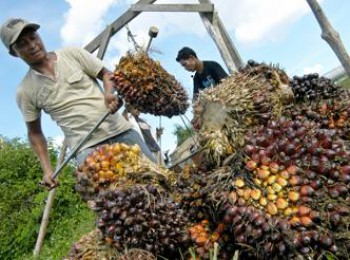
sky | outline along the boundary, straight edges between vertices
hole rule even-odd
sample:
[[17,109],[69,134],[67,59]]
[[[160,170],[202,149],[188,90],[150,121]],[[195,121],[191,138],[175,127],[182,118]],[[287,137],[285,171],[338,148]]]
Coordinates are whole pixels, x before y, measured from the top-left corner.
[[[316,72],[322,74],[328,72],[341,64],[327,43],[320,37],[321,29],[305,0],[212,0],[216,10],[244,62],[253,59],[259,62],[278,63],[290,76]],[[19,17],[41,24],[39,31],[48,51],[68,46],[83,47],[136,2],[131,0],[26,0],[0,0],[0,23],[11,17]],[[193,48],[201,60],[215,60],[227,69],[214,42],[207,32],[197,13],[152,13],[141,14],[128,24],[139,45],[146,46],[148,39],[148,31],[151,26],[157,26],[159,33],[152,43],[150,56],[157,61],[183,85],[191,98],[193,85],[192,74],[184,70],[175,60],[178,50],[185,46]],[[28,69],[27,65],[17,58],[10,56],[4,46],[0,46],[0,135],[10,138],[18,137],[26,139],[26,127],[15,101],[16,88]],[[339,32],[346,49],[350,52],[350,33],[348,15],[350,8],[350,1],[338,0],[318,0],[334,28]],[[163,151],[173,151],[176,146],[176,138],[173,134],[175,124],[181,125],[188,124],[187,119],[191,120],[193,115],[190,108],[185,117],[161,118],[146,114],[141,115],[152,127],[153,131],[161,124],[164,129],[161,145]],[[113,70],[121,57],[129,50],[133,50],[134,46],[127,36],[127,31],[123,27],[111,40],[104,61],[107,68]],[[63,138],[62,132],[49,116],[43,116],[43,130],[46,136],[60,142]],[[194,0],[159,0],[154,3],[199,3]]]

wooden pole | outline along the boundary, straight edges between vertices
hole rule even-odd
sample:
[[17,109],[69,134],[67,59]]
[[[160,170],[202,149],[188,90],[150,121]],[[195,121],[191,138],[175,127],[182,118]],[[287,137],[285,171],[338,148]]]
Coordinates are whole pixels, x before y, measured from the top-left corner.
[[[236,71],[244,66],[244,62],[242,60],[239,53],[235,47],[217,12],[215,10],[211,13],[205,12],[199,12],[199,14],[207,31],[214,41],[230,73]],[[202,4],[211,4],[211,0],[198,0]]]
[[[44,238],[46,234],[46,232],[47,226],[49,222],[49,218],[55,196],[56,188],[53,188],[49,193],[46,203],[44,211],[40,228],[39,232],[34,251],[34,256],[37,257],[39,256],[42,246]],[[65,142],[64,142],[60,150],[60,154],[56,168],[58,168],[62,163],[65,157],[67,146]]]
[[161,116],[159,116],[159,130],[160,132],[159,137],[157,134],[157,138],[160,138],[158,139],[159,145],[160,151],[159,149],[157,156],[158,154],[157,162],[158,160],[158,165],[163,165],[162,154],[162,143],[161,141],[162,129]]
[[345,70],[348,76],[350,77],[350,58],[341,39],[339,34],[332,26],[319,4],[316,0],[306,0],[315,16],[320,26],[322,31],[321,36],[330,46],[338,58]]

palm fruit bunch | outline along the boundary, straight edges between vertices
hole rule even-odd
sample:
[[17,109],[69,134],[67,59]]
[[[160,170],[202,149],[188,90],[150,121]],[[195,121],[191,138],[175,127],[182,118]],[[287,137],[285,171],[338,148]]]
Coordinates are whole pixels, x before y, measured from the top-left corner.
[[97,226],[101,231],[105,240],[114,245],[117,249],[122,250],[129,248],[140,248],[159,256],[165,257],[169,259],[175,259],[179,258],[180,249],[186,250],[190,242],[190,237],[187,230],[189,223],[187,213],[180,209],[177,203],[173,202],[165,192],[159,187],[149,184],[147,185],[135,185],[106,191],[100,194],[95,200],[96,205],[95,210],[98,215]]
[[[252,206],[246,206],[228,205],[226,208],[226,213],[224,217],[224,222],[227,228],[226,231],[229,235],[230,241],[226,242],[235,245],[234,249],[239,250],[241,259],[293,259],[293,249],[289,250],[288,245],[292,243],[291,238],[292,233],[290,230],[290,224],[284,219],[273,217],[264,211]],[[232,259],[232,255],[231,257],[225,259]]]
[[336,98],[317,100],[309,102],[298,102],[286,107],[283,113],[286,116],[293,119],[299,119],[306,118],[315,122],[317,122],[320,128],[329,129],[334,129],[343,139],[348,140],[350,139],[350,101],[349,103],[350,96],[350,92],[345,90],[340,90]]
[[111,244],[106,243],[102,238],[102,234],[101,234],[100,230],[96,229],[89,233],[83,236],[79,241],[74,244],[68,257],[64,258],[64,260],[90,260],[103,259],[116,260],[120,259],[121,252],[119,251]]
[[149,113],[155,115],[171,117],[175,115],[184,114],[189,106],[188,96],[183,86],[176,80],[174,76],[169,74],[159,63],[151,59],[146,53],[142,52],[133,53],[129,52],[127,55],[121,58],[119,63],[116,68],[113,78],[117,91],[124,99],[128,103],[138,110],[143,113]]
[[129,249],[121,256],[116,260],[155,260],[157,259],[153,254],[148,251],[141,249],[133,248],[135,249]]
[[[210,220],[212,224],[216,224],[214,219],[220,216],[220,206],[225,200],[229,191],[224,182],[219,187],[220,179],[226,179],[230,173],[230,167],[227,166],[214,169],[210,171],[206,168],[199,167],[195,165],[187,164],[182,172],[178,173],[175,187],[172,192],[172,196],[175,201],[179,203],[181,208],[188,212],[190,220],[196,223],[201,221]],[[215,216],[213,215],[215,211]]]
[[90,200],[100,192],[109,189],[113,189],[120,185],[131,185],[135,183],[156,183],[161,182],[170,185],[173,177],[173,173],[161,167],[154,164],[150,161],[142,154],[138,145],[131,146],[121,143],[118,143],[110,145],[103,145],[96,148],[86,159],[83,164],[79,166],[76,172],[77,181],[76,190],[80,193],[84,200]]
[[[322,128],[320,123],[303,118],[293,120],[282,117],[276,121],[270,121],[267,125],[248,132],[244,149],[246,171],[240,174],[236,172],[228,198],[231,206],[227,208],[224,224],[232,223],[234,243],[247,244],[256,249],[249,253],[261,257],[276,257],[288,259],[301,255],[316,259],[322,255],[330,253],[343,260],[350,247],[350,237],[346,227],[350,220],[350,145],[348,141],[343,139],[336,129]],[[283,222],[283,228],[279,231],[277,240],[271,232],[277,224]],[[260,227],[260,232],[255,230]]]
[[185,209],[189,214],[190,219],[195,222],[199,220],[202,220],[208,217],[206,211],[202,207],[203,203],[204,205],[203,199],[202,188],[206,185],[205,183],[207,178],[204,173],[198,169],[195,165],[186,164],[183,171],[177,173],[176,187],[173,192],[172,196],[175,201],[180,204],[181,208]]
[[309,101],[319,99],[325,99],[334,98],[338,96],[342,89],[331,81],[331,79],[324,77],[320,77],[318,73],[312,73],[314,74],[309,74],[302,76],[294,76],[290,83],[294,94],[297,101],[304,101],[308,100]]
[[233,254],[229,251],[229,249],[224,247],[225,243],[225,240],[228,240],[228,237],[223,234],[225,230],[225,224],[220,223],[213,228],[211,227],[211,223],[209,220],[205,219],[189,228],[189,232],[194,245],[190,250],[191,260],[198,259],[203,260],[208,259],[213,259],[214,254],[221,259],[226,259]]
[[[251,59],[252,60],[248,60],[247,65],[239,70],[239,72],[244,74],[248,74],[251,76],[259,75],[263,75],[272,85],[277,86],[280,84],[288,85],[290,84],[290,80],[288,76],[285,71],[278,66],[279,65],[269,64],[269,65],[263,62],[261,63],[255,61]],[[289,95],[288,91],[286,94]]]
[[[266,124],[268,120],[278,118],[281,114],[285,103],[289,103],[293,96],[291,89],[286,83],[286,75],[277,68],[271,66],[263,65],[262,69],[253,71],[249,70],[231,75],[214,88],[207,89],[201,92],[194,106],[195,122],[199,125],[198,136],[201,145],[207,149],[206,151],[209,161],[213,161],[216,165],[220,165],[223,159],[234,153],[244,145],[244,137],[247,130],[258,125]],[[264,70],[268,70],[269,79]]]

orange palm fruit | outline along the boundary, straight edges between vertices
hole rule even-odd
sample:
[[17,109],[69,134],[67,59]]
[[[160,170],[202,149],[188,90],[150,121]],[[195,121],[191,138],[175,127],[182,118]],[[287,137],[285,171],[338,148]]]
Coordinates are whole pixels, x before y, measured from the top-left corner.
[[271,202],[270,201],[267,205],[267,212],[272,216],[276,215],[278,212],[278,210],[275,204]]
[[294,191],[289,191],[288,194],[288,199],[293,202],[297,202],[299,200],[300,196],[298,192]]
[[250,196],[255,200],[259,200],[261,197],[261,190],[259,189],[252,189],[251,194]]
[[281,210],[283,210],[287,208],[288,207],[288,203],[285,199],[281,198],[277,198],[276,203],[277,208]]

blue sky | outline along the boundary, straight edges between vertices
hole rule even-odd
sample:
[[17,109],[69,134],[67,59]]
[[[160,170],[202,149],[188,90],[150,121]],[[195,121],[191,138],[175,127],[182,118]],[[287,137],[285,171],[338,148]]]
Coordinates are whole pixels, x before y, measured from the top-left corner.
[[[239,53],[244,61],[251,59],[280,64],[290,76],[313,72],[325,73],[338,66],[339,62],[327,43],[320,38],[321,30],[305,0],[212,0]],[[61,0],[51,1],[45,0],[18,1],[2,0],[0,4],[0,23],[11,17],[21,17],[41,24],[40,33],[48,51],[67,46],[83,46],[120,15],[136,1],[106,0]],[[177,51],[184,46],[189,46],[196,50],[199,57],[204,60],[215,60],[225,66],[214,43],[207,33],[198,15],[194,13],[143,13],[133,21],[129,25],[140,45],[145,45],[148,39],[147,34],[149,27],[153,25],[159,27],[159,34],[152,44],[152,48],[161,52],[150,52],[153,58],[160,61],[163,66],[181,82],[188,92],[192,95],[192,81],[191,74],[183,70],[179,64],[175,62]],[[0,119],[0,134],[10,138],[17,137],[26,138],[26,128],[15,101],[15,90],[27,70],[27,65],[20,60],[9,56],[5,48],[0,45],[0,104],[1,108]],[[338,0],[319,1],[335,29],[339,32],[347,50],[350,51],[350,33],[348,15],[350,8],[350,1]],[[112,70],[119,59],[127,50],[133,50],[133,45],[127,38],[126,29],[122,30],[112,38],[104,61],[107,67]],[[162,124],[165,130],[162,140],[162,150],[173,150],[176,145],[176,140],[172,133],[176,124],[183,125],[179,116],[171,119],[162,117]],[[59,139],[62,134],[60,130],[48,116],[43,117],[43,128],[46,136]],[[142,115],[154,129],[159,125],[159,118],[149,115]],[[199,3],[194,0],[162,0],[155,3]],[[189,110],[186,115],[190,120],[193,114]]]

